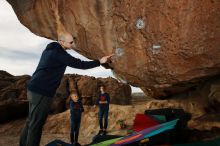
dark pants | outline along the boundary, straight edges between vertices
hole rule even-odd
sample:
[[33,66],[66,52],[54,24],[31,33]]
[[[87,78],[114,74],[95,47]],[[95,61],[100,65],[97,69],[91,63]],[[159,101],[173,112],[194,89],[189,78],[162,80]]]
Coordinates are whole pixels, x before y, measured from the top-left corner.
[[109,109],[107,108],[102,108],[104,109],[100,108],[99,111],[98,117],[99,119],[99,123],[100,129],[103,129],[103,116],[104,118],[104,128],[106,131],[108,124],[108,115]]
[[51,98],[45,96],[29,91],[27,91],[27,97],[29,101],[29,113],[26,122],[25,126],[22,131],[20,139],[20,146],[39,146],[40,141],[43,127],[47,118],[50,107],[51,102]]
[[81,119],[81,115],[76,116],[72,115],[71,116],[71,131],[70,135],[71,143],[77,143],[78,141],[79,132]]

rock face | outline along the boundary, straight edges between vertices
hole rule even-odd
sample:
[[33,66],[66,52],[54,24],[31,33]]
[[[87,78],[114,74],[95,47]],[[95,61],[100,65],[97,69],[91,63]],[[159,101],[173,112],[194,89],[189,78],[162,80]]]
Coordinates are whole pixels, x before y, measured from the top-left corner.
[[[54,114],[62,112],[69,108],[69,94],[72,89],[73,82],[76,82],[77,86],[76,90],[82,98],[83,104],[89,105],[93,105],[96,99],[99,85],[103,84],[106,86],[107,90],[106,90],[109,94],[111,98],[111,103],[125,105],[130,104],[131,100],[131,88],[129,85],[120,83],[116,80],[112,78],[98,78],[86,76],[74,75],[64,75],[64,76],[58,89],[57,90],[52,102],[50,112],[52,114]],[[0,71],[0,123],[9,121],[26,116],[28,112],[28,103],[26,91],[27,91],[27,82],[31,77],[27,75],[21,76],[14,76],[4,71]]]
[[113,53],[117,54],[110,65],[114,70],[118,77],[135,86],[141,87],[146,94],[155,97],[164,97],[171,94],[181,92],[191,87],[191,83],[197,82],[206,78],[220,73],[220,54],[219,50],[220,42],[220,0],[182,0],[178,1],[162,0],[138,0],[134,1],[126,0],[81,0],[64,1],[54,0],[7,0],[12,6],[17,16],[21,23],[37,35],[57,40],[57,34],[67,31],[71,33],[76,39],[77,47],[75,50],[87,57],[92,59],[96,59],[108,54]]
[[26,83],[29,78],[30,80],[30,76],[26,75],[22,76],[14,76],[4,71],[0,71],[0,118],[0,123],[1,123],[13,120],[26,116],[28,112],[28,104],[26,92]]
[[131,88],[130,86],[126,84],[120,83],[116,80],[110,77],[108,78],[97,78],[86,76],[73,75],[69,75],[68,77],[69,79],[69,83],[70,91],[73,90],[74,90],[72,84],[75,82],[77,88],[77,92],[82,99],[83,104],[88,105],[93,105],[99,93],[99,86],[101,85],[105,85],[106,87],[106,91],[110,96],[112,105],[113,104],[127,105],[131,103]]
[[77,93],[82,100],[83,105],[94,105],[99,92],[99,86],[103,84],[104,85],[106,86],[106,92],[109,93],[111,100],[111,104],[127,105],[131,103],[131,88],[130,86],[126,84],[120,83],[116,80],[112,78],[98,78],[73,74],[71,75],[69,74],[64,76],[58,89],[54,97],[51,108],[51,113],[59,113],[64,111],[69,108],[69,106],[70,98],[68,97],[70,92],[72,92]]

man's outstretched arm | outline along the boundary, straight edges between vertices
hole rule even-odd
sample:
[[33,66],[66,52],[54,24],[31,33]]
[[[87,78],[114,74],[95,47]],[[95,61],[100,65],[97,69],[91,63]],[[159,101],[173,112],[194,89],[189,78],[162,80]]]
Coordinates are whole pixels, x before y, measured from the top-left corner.
[[68,66],[79,69],[89,69],[100,66],[100,64],[106,63],[111,57],[112,55],[102,57],[100,60],[88,61],[83,61],[79,59],[74,57],[67,53],[64,54],[60,53],[62,54],[57,54],[56,57],[58,60]]

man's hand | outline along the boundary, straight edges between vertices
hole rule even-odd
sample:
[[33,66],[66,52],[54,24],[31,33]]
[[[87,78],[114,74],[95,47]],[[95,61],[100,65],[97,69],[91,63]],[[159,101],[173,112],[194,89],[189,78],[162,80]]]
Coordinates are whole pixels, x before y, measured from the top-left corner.
[[102,57],[99,61],[100,61],[100,65],[101,64],[107,63],[114,54],[113,54],[106,56]]

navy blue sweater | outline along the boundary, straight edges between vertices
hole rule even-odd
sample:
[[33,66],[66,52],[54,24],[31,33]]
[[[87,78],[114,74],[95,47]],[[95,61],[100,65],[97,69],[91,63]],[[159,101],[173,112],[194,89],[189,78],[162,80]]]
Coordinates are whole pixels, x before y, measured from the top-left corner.
[[77,102],[75,102],[71,100],[70,103],[70,110],[71,116],[72,118],[76,118],[82,115],[81,114],[83,111],[84,113],[84,108],[82,103],[79,99]]
[[46,48],[43,52],[41,56],[40,61],[35,72],[34,72],[30,81],[28,84],[28,90],[38,93],[42,95],[47,96],[52,98],[54,95],[60,83],[65,71],[67,66],[69,66],[73,68],[82,69],[88,69],[100,66],[100,64],[99,60],[91,61],[82,61],[72,56],[65,51],[60,44],[56,42],[51,42],[53,43],[48,44]]
[[[109,94],[107,93],[102,93],[104,94],[101,93],[98,97],[96,101],[96,104],[99,105],[100,108],[103,109],[108,109],[109,108],[110,98]],[[107,100],[107,103],[101,103],[103,104],[98,103],[101,101],[106,102]]]

